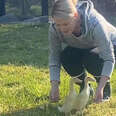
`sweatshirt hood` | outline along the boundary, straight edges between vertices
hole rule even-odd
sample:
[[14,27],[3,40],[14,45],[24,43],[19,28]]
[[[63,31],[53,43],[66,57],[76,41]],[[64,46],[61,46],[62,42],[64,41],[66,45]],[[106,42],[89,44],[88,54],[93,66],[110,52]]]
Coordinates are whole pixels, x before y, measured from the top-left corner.
[[85,26],[85,31],[83,36],[86,36],[88,32],[88,22],[91,12],[94,8],[94,7],[93,3],[89,0],[87,1],[79,1],[76,6],[76,7],[78,11],[78,13],[79,11],[83,18],[84,28]]

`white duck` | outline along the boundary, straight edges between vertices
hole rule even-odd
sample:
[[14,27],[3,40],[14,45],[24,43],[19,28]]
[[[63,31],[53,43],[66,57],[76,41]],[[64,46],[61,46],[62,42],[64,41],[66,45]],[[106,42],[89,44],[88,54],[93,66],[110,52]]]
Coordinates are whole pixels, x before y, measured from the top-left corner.
[[88,82],[89,81],[95,81],[95,80],[94,78],[86,77],[84,81],[85,84],[83,89],[78,95],[76,92],[74,88],[74,84],[75,82],[79,83],[83,83],[81,82],[83,81],[77,78],[71,78],[70,81],[70,87],[69,94],[70,95],[66,96],[64,103],[62,107],[58,107],[58,108],[60,112],[64,112],[66,114],[71,112],[71,110],[76,110],[78,112],[82,113],[82,112],[86,105],[89,99],[90,92],[90,88]]

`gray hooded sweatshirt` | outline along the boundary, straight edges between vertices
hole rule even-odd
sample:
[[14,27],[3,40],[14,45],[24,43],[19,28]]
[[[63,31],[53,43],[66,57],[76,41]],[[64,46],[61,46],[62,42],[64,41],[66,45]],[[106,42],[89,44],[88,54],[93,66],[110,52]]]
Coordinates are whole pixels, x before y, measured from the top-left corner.
[[69,36],[65,36],[57,29],[55,24],[53,22],[50,24],[49,31],[49,46],[50,50],[49,57],[50,77],[50,80],[56,80],[60,81],[60,71],[61,67],[60,56],[61,51],[67,46],[71,46],[72,47],[86,49],[91,48],[95,48],[97,51],[99,55],[104,61],[104,63],[101,75],[99,76],[104,76],[111,77],[112,72],[113,72],[115,61],[114,51],[113,47],[114,43],[116,46],[116,28],[108,22],[107,23],[106,19],[95,10],[92,2],[90,1],[80,1],[76,7],[78,11],[81,15],[82,27],[82,32],[81,36],[77,37],[76,37],[73,35]]

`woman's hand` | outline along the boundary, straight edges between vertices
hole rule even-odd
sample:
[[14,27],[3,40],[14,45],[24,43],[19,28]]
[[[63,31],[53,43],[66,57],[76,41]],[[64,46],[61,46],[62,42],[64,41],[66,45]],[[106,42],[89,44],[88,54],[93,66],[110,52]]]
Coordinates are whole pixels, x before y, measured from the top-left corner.
[[98,87],[97,87],[94,101],[97,103],[103,102],[103,91],[106,83],[109,79],[109,77],[104,77],[106,76],[102,77],[101,78],[99,82]]
[[50,101],[53,102],[58,102],[59,98],[59,81],[51,81],[51,87],[50,94],[49,98],[50,96]]
[[98,86],[96,90],[95,99],[94,98],[95,103],[99,103],[103,101],[103,88],[101,88]]

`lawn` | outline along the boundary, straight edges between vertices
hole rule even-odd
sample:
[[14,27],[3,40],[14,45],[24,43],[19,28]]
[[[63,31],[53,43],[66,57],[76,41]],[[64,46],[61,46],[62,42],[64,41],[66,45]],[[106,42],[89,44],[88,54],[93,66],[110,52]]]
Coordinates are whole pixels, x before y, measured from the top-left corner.
[[[0,25],[0,116],[64,116],[64,114],[59,112],[57,108],[57,106],[62,104],[65,96],[67,95],[68,89],[69,76],[62,68],[61,75],[61,79],[60,92],[61,98],[60,102],[55,104],[49,103],[49,98],[48,100],[50,86],[49,79],[48,58],[48,24],[40,24],[38,25]],[[116,69],[115,69],[112,76],[111,80],[112,86],[112,96],[111,101],[105,103],[97,104],[96,104],[89,102],[88,106],[85,108],[84,112],[84,116],[116,116]],[[97,84],[93,83],[92,84],[95,89],[96,85]],[[78,86],[77,89],[78,91]]]

